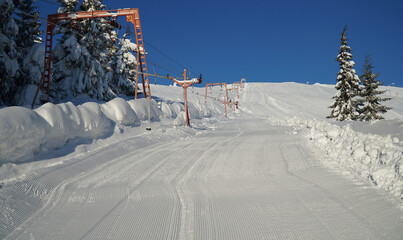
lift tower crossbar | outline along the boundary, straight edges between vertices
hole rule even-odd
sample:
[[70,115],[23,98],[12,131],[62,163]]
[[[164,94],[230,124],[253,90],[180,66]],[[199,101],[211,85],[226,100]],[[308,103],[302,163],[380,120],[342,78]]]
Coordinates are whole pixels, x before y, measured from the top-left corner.
[[[66,20],[73,20],[91,18],[105,18],[109,17],[116,18],[119,16],[126,16],[127,22],[131,22],[134,26],[137,47],[138,59],[138,64],[140,68],[140,72],[146,74],[141,74],[143,89],[143,94],[145,98],[151,99],[151,95],[147,65],[146,58],[146,54],[144,48],[144,43],[140,21],[139,12],[138,8],[131,8],[127,9],[109,10],[83,12],[63,13],[48,15],[47,23],[45,47],[44,67],[44,71],[31,106],[33,108],[37,98],[40,88],[46,96],[46,99],[40,99],[42,103],[49,101],[49,95],[51,72],[52,43],[53,41],[53,32],[59,21]],[[135,93],[135,97],[137,100],[137,88],[139,71],[137,71]]]
[[186,126],[190,126],[190,122],[188,110],[187,93],[187,88],[192,85],[195,84],[200,84],[202,81],[202,77],[201,73],[200,76],[197,80],[196,78],[190,79],[187,77],[187,73],[185,68],[184,70],[183,77],[184,77],[183,80],[179,80],[168,75],[167,77],[179,85],[184,89],[184,107],[186,119]]

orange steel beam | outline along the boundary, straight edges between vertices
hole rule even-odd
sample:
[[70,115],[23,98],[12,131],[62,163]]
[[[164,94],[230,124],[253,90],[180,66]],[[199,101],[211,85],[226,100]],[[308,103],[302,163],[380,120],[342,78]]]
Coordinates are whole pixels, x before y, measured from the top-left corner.
[[[47,24],[45,48],[44,71],[33,100],[31,107],[32,109],[36,101],[39,90],[42,88],[43,92],[47,95],[45,102],[49,101],[49,93],[51,73],[52,42],[53,40],[53,31],[58,22],[64,20],[72,20],[90,18],[112,17],[115,18],[119,16],[126,16],[127,22],[132,22],[134,26],[136,40],[138,51],[138,59],[141,72],[144,72],[148,74],[141,74],[142,80],[144,97],[151,99],[151,95],[148,72],[143,39],[141,26],[140,22],[139,11],[137,8],[131,8],[127,9],[109,10],[84,12],[62,13],[48,15]],[[137,98],[137,84],[139,71],[137,71],[135,94],[135,98]]]

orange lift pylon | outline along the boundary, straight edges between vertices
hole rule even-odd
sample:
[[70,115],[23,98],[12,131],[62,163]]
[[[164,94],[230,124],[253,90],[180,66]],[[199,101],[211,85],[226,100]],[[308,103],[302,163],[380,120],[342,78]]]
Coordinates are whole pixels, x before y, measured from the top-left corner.
[[200,73],[200,76],[197,80],[196,78],[190,79],[187,76],[186,69],[184,69],[184,74],[183,72],[184,79],[182,80],[178,80],[168,75],[168,78],[172,80],[178,84],[183,87],[184,91],[184,106],[186,118],[186,125],[189,126],[190,126],[190,122],[188,110],[187,95],[187,88],[192,85],[194,84],[198,84],[202,82],[202,77]]
[[[52,53],[53,31],[59,22],[63,20],[75,20],[77,19],[110,17],[115,18],[119,16],[126,16],[127,22],[133,22],[137,46],[138,66],[139,66],[142,80],[143,90],[144,97],[151,99],[151,95],[147,65],[145,54],[144,43],[140,21],[139,10],[136,8],[129,8],[127,9],[110,10],[83,12],[63,13],[48,15],[47,23],[45,47],[44,71],[33,100],[31,108],[33,108],[37,98],[40,88],[45,95],[46,99],[40,99],[42,103],[49,101],[49,94],[51,75],[51,61]],[[137,100],[137,88],[139,71],[137,70],[136,84],[135,91],[135,97]]]

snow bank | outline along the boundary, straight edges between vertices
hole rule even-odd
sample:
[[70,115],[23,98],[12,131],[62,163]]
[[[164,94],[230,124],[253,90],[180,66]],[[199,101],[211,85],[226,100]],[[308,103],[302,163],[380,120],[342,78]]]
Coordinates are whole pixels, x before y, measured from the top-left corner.
[[21,107],[7,107],[9,108],[0,109],[0,163],[6,161],[14,161],[24,157],[28,158],[39,151],[40,147],[47,142],[47,137],[51,131],[52,128],[47,121],[34,111]]
[[[97,139],[109,136],[114,132],[115,127],[135,127],[140,125],[142,121],[148,121],[148,99],[141,99],[126,101],[121,98],[116,98],[108,102],[101,104],[93,102],[88,102],[77,106],[70,102],[66,103],[56,104],[48,103],[34,110],[22,107],[11,107],[0,109],[0,163],[23,162],[30,159],[36,154],[40,152],[46,152],[51,149],[60,148],[70,140],[78,138],[87,139]],[[161,118],[171,118],[173,121],[173,125],[182,126],[186,124],[183,103],[171,101],[160,101],[158,104],[153,98],[150,102],[150,117],[151,121],[160,121]],[[208,107],[201,104],[197,104],[189,103],[189,114],[191,119],[198,119],[211,116],[213,112]]]
[[148,104],[148,99],[143,98],[141,99],[127,101],[130,106],[136,113],[140,120],[144,121],[148,121],[148,105],[150,102],[150,120],[153,121],[159,121],[162,114],[157,105],[156,101],[152,99]]
[[307,129],[306,136],[316,146],[330,157],[323,164],[335,170],[341,171],[353,172],[377,186],[389,192],[399,199],[403,199],[403,143],[399,138],[388,135],[387,137],[371,134],[365,134],[352,130],[350,123],[341,127],[327,122],[314,120],[303,120],[295,118],[287,119],[284,123],[290,125],[298,125]]
[[398,138],[389,136],[385,137],[369,134],[364,134],[353,131],[349,124],[342,127],[337,126],[326,123],[312,121],[307,124],[309,130],[307,137],[314,142],[316,145],[329,155],[331,160],[330,164],[337,164],[347,169],[352,169],[362,177],[370,180],[373,184],[382,188],[390,192],[398,198],[403,199],[403,148]]
[[26,160],[30,158],[36,153],[63,146],[68,140],[76,138],[85,138],[94,139],[106,136],[112,132],[113,128],[112,121],[104,115],[99,105],[95,103],[86,103],[77,107],[68,101],[68,103],[58,104],[47,103],[37,109],[33,110],[21,107],[9,107],[0,110],[0,162],[18,162]]
[[135,111],[131,107],[124,99],[120,98],[116,98],[106,103],[101,105],[102,112],[109,118],[118,123],[126,126],[133,125],[137,123],[139,123],[139,119]]

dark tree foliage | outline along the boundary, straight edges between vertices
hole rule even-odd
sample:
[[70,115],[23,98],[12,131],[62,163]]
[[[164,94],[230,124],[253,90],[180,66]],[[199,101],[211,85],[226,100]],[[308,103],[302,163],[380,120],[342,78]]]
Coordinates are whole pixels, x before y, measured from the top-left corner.
[[41,26],[41,22],[38,21],[39,13],[40,12],[36,11],[38,7],[34,5],[35,1],[33,0],[20,0],[18,7],[19,11],[15,14],[17,15],[16,22],[19,28],[19,33],[15,39],[17,46],[25,50],[31,47],[36,43],[42,43],[42,39],[38,36],[43,32],[38,28]]
[[376,79],[380,75],[372,72],[373,67],[371,58],[366,55],[365,62],[363,73],[361,76],[363,83],[364,88],[362,90],[361,94],[360,94],[362,98],[363,106],[360,110],[360,119],[364,121],[369,121],[379,119],[383,119],[382,114],[387,112],[391,108],[381,105],[381,102],[386,101],[392,98],[382,98],[380,95],[384,94],[387,91],[381,91],[377,89],[383,84]]
[[9,0],[1,1],[0,10],[0,105],[14,105],[14,97],[16,92],[18,88],[16,81],[20,74],[20,67],[18,63],[18,53],[14,39],[18,32],[18,27],[14,20],[12,16],[14,12],[14,5],[13,1]]
[[18,55],[18,61],[21,69],[21,73],[18,79],[15,80],[19,88],[17,92],[22,92],[26,84],[39,83],[41,75],[41,70],[38,69],[43,67],[37,64],[36,63],[35,59],[31,59],[34,52],[38,50],[38,44],[42,44],[42,40],[39,36],[43,33],[39,28],[41,24],[38,19],[39,17],[39,12],[37,11],[37,7],[34,0],[20,0],[17,6],[16,16],[15,20],[18,26],[19,32],[15,39],[19,54]]

